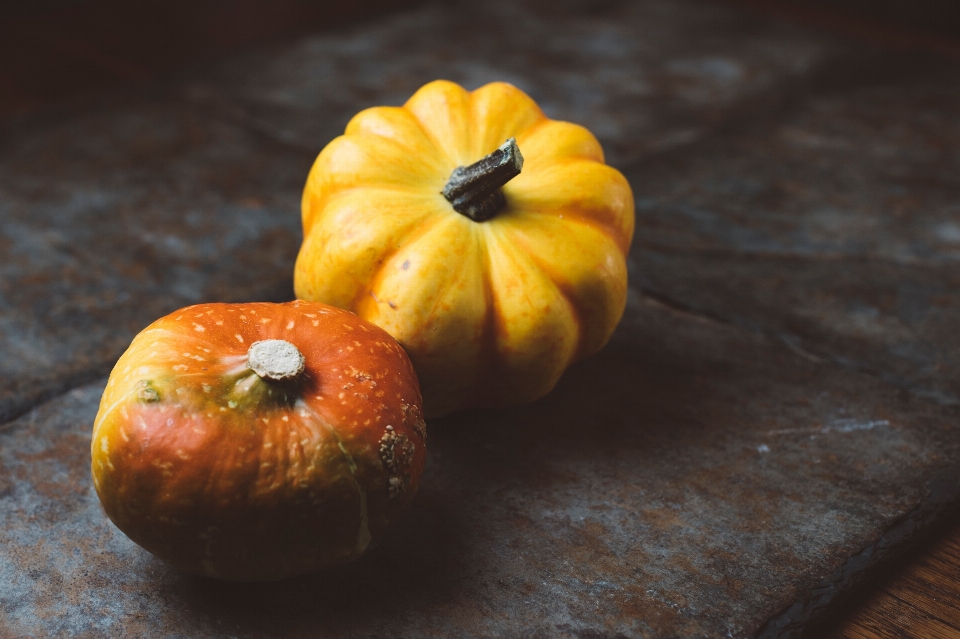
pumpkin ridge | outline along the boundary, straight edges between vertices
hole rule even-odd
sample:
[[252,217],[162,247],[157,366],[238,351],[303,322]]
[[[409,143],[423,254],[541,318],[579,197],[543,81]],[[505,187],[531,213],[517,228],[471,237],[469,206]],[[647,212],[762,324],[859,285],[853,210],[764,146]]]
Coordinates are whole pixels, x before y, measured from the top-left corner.
[[452,172],[459,164],[456,159],[451,157],[433,134],[424,127],[423,124],[417,116],[411,112],[412,117],[423,132],[425,136],[434,146],[440,153],[441,156],[448,160],[451,166],[450,172]]
[[[294,288],[298,297],[311,297],[318,290],[328,290],[328,299],[355,312],[360,299],[367,294],[366,288],[379,267],[396,252],[397,247],[416,238],[423,227],[432,227],[434,221],[444,217],[445,202],[439,194],[431,195],[418,190],[403,191],[405,202],[398,208],[377,207],[381,200],[389,200],[394,191],[370,191],[358,187],[335,202],[330,202],[318,218],[317,224],[305,238],[297,257],[294,274]],[[369,231],[376,240],[365,245],[351,241],[342,241],[343,227],[336,223],[348,220]],[[337,259],[332,262],[327,247],[331,243],[335,246]],[[378,219],[380,215],[392,215],[388,224]],[[365,266],[358,271],[351,266],[354,261]],[[324,280],[318,277],[318,267],[324,270]]]
[[560,209],[532,207],[524,206],[523,209],[514,209],[515,217],[529,215],[563,219],[564,223],[579,224],[590,228],[602,234],[612,241],[624,254],[628,251],[631,239],[627,239],[625,245],[622,241],[622,235],[617,228],[594,217],[585,215],[571,208]]
[[[481,250],[486,247],[483,239],[479,239],[476,231],[473,225],[467,226],[470,228],[471,234],[474,239],[474,251]],[[464,269],[457,269],[455,278],[447,282],[447,286],[442,290],[448,290],[464,280]],[[426,317],[432,320],[436,315],[437,309],[443,296],[438,294],[429,312]],[[476,246],[477,243],[483,243],[485,246],[479,247]]]
[[[578,286],[563,275],[556,267],[557,263],[547,259],[528,241],[521,227],[512,225],[503,227],[503,232],[509,236],[511,242],[521,247],[526,255],[569,302],[576,320],[580,329],[578,347],[571,363],[589,355],[596,351],[587,341],[591,336],[586,327],[599,325],[596,317],[590,320],[586,312],[589,307],[585,301],[590,298],[577,295]],[[592,219],[576,220],[565,220],[560,225],[563,231],[575,236],[580,234],[579,230],[570,227],[579,224],[606,238],[610,242],[616,244],[616,238],[605,233],[603,228]],[[606,338],[601,340],[601,346],[609,337],[611,328],[606,331]],[[568,241],[561,237],[558,241]],[[622,258],[619,263],[625,263]],[[617,318],[622,314],[622,308]]]
[[[570,364],[577,359],[576,355],[582,346],[584,335],[584,326],[583,319],[569,292],[569,283],[565,282],[568,286],[566,287],[561,284],[562,279],[551,269],[546,266],[546,262],[538,257],[536,251],[529,250],[524,246],[525,250],[517,252],[525,259],[530,267],[537,270],[543,277],[557,292],[566,304],[572,318],[577,327],[576,348],[568,361],[563,365],[562,370],[567,368]],[[522,243],[512,237],[512,242],[522,247]]]
[[[549,120],[537,103],[527,93],[510,83],[501,81],[495,81],[484,85],[469,93],[469,114],[472,125],[471,130],[470,151],[479,159],[490,153],[507,139],[520,137],[533,127],[545,121]],[[499,134],[491,134],[495,128],[488,127],[491,122],[496,122],[502,118],[511,119],[507,128],[499,128]],[[491,94],[493,94],[493,104],[508,101],[510,108],[504,110],[490,110],[491,102]],[[531,115],[533,119],[525,124],[521,122]],[[488,107],[487,111],[482,110],[483,106]]]
[[304,228],[304,234],[311,232],[324,218],[326,210],[331,204],[339,199],[348,197],[355,196],[357,191],[376,191],[377,193],[394,194],[412,194],[418,197],[428,198],[427,193],[420,193],[419,187],[411,187],[398,184],[389,184],[385,185],[375,184],[358,184],[350,187],[338,189],[324,197],[323,203],[319,214],[311,215],[310,229]]
[[617,170],[607,164],[592,159],[578,156],[555,156],[551,158],[538,157],[534,163],[528,163],[525,167],[526,177],[551,170],[574,164],[597,165],[610,169]]
[[[330,142],[311,167],[301,202],[301,220],[304,231],[313,228],[316,219],[325,209],[330,198],[341,191],[372,186],[379,188],[390,185],[399,191],[432,188],[432,181],[447,168],[426,162],[421,154],[416,155],[418,162],[412,161],[405,166],[398,163],[397,158],[410,157],[409,148],[394,139],[363,131],[341,135]],[[374,175],[361,171],[357,175],[356,158],[354,154],[360,154],[364,161],[379,168]],[[340,153],[351,160],[342,171],[330,159]],[[438,161],[446,156],[442,153],[435,156]],[[436,147],[436,141],[431,138],[430,142]],[[315,176],[322,173],[322,178]]]
[[514,136],[517,140],[518,145],[522,143],[527,138],[535,134],[535,132],[547,124],[554,121],[541,112],[542,117],[537,120],[519,132],[517,132]]
[[[496,331],[497,317],[490,273],[490,254],[488,232],[481,235],[479,242],[483,244],[480,255],[483,264],[484,274],[482,279],[485,303],[485,313],[482,324],[483,328],[480,334],[480,361],[478,367],[478,378],[483,379],[492,378],[496,371],[496,342],[497,336]],[[485,385],[475,383],[469,405],[474,406],[482,406],[487,400],[487,391]]]
[[[585,315],[580,309],[574,290],[574,285],[555,270],[548,261],[541,258],[535,250],[525,250],[524,254],[529,258],[531,265],[540,270],[546,280],[550,282],[567,304],[574,322],[577,327],[577,345],[569,360],[564,366],[564,368],[590,354],[586,350],[588,346],[586,338],[586,322]],[[513,241],[522,246],[525,244],[514,237]]]
[[[563,120],[555,120],[545,117],[545,119],[536,123],[531,129],[517,136],[518,142],[527,145],[528,149],[533,145],[533,150],[527,153],[536,166],[541,160],[550,161],[548,160],[576,159],[593,161],[602,164],[606,164],[605,154],[598,140],[583,126]],[[547,145],[553,147],[545,154],[541,156],[542,151],[534,140],[537,136],[542,134],[539,129],[549,126],[560,130],[554,132],[554,136],[573,137],[574,132],[590,142],[592,148],[587,150],[581,149],[577,152],[570,153],[562,144],[559,149],[554,145]]]
[[[629,189],[629,184],[619,171],[609,165],[592,160],[577,158],[563,158],[555,162],[535,166],[533,170],[526,172],[504,187],[509,202],[513,199],[513,210],[520,212],[555,213],[553,217],[570,214],[580,219],[593,220],[599,225],[607,229],[605,234],[611,237],[624,254],[629,250],[634,230],[634,217],[632,191],[628,191],[630,195],[628,209],[628,214],[620,214],[609,202],[590,208],[584,208],[580,202],[575,201],[560,206],[549,201],[539,201],[525,197],[532,186],[525,181],[542,178],[535,177],[551,171],[557,171],[570,166],[580,164],[586,167],[597,167],[619,180]],[[558,175],[549,177],[559,179]]]
[[[579,317],[571,301],[551,278],[549,273],[542,269],[529,252],[505,236],[511,234],[503,228],[492,234],[500,252],[509,259],[517,263],[522,263],[529,269],[541,277],[543,282],[557,293],[556,298],[562,301],[577,328],[578,333],[574,342],[574,347],[570,354],[562,364],[540,371],[555,379],[546,392],[551,388],[562,373],[572,361],[579,348],[583,332]],[[506,318],[498,312],[496,326],[500,328],[507,326]],[[507,334],[500,332],[496,337],[496,343],[501,344],[507,339]],[[529,294],[525,290],[524,297],[529,299]],[[498,347],[497,351],[503,353]],[[502,355],[498,359],[502,360]]]
[[[425,134],[425,141],[433,145],[434,157],[430,158],[422,154],[421,150],[412,145],[405,144],[399,140],[369,131],[360,131],[341,135],[360,147],[374,147],[378,151],[371,154],[372,158],[382,157],[379,151],[382,146],[388,145],[400,151],[399,155],[415,156],[417,161],[411,164],[417,168],[411,172],[409,177],[422,177],[431,178],[439,172],[441,173],[447,168],[443,166],[434,166],[432,160],[442,163],[446,156],[436,142],[423,128],[420,122],[414,116],[413,118]],[[413,180],[402,180],[393,184],[410,188],[418,188],[421,184],[413,184]],[[379,184],[381,177],[374,183]],[[371,140],[375,140],[376,144],[371,144]],[[364,185],[360,181],[357,186]]]
[[[434,153],[440,149],[433,138],[429,136],[416,116],[409,110],[401,106],[396,107],[373,107],[360,112],[351,119],[345,130],[344,135],[369,135],[390,141],[401,146],[419,157],[423,156],[415,144],[404,144],[402,132],[398,135],[389,135],[383,132],[369,128],[362,123],[369,114],[374,113],[378,114],[389,112],[401,114],[416,126],[424,137],[424,141],[432,145]],[[435,159],[439,160],[444,159],[441,152]],[[383,118],[382,122],[388,122],[390,118]],[[394,124],[388,123],[391,128]]]
[[350,304],[349,309],[357,309],[363,299],[377,288],[386,275],[384,265],[389,262],[400,252],[410,245],[415,243],[431,232],[440,224],[445,221],[444,217],[439,215],[426,215],[417,228],[402,236],[405,241],[400,245],[383,254],[378,261],[379,267],[369,281],[366,287],[360,287]]
[[444,80],[436,80],[420,88],[401,108],[408,111],[429,140],[432,142],[441,155],[449,160],[450,166],[448,173],[452,171],[461,164],[458,158],[451,156],[446,147],[430,130],[420,118],[418,114],[407,106],[417,97],[435,90],[443,90],[438,87],[453,88],[467,94],[467,105],[470,106],[470,92],[467,92],[461,87],[455,83]]
[[[438,218],[428,229],[423,229],[416,234],[415,238],[393,252],[389,259],[392,260],[399,252],[412,245],[433,231],[442,223],[440,222],[453,225],[462,223],[459,217],[459,213],[454,216],[446,219],[442,218]],[[369,287],[369,293],[373,293],[374,289],[381,283],[386,276],[386,269],[380,268],[377,272]],[[433,318],[443,296],[442,293],[438,293],[426,317]],[[442,290],[448,290],[454,285],[462,281],[462,269],[458,269],[456,278],[448,282]],[[469,223],[467,226],[476,238],[475,225]],[[374,297],[373,299],[379,304],[384,302]],[[361,294],[360,299],[362,300],[364,296]],[[384,263],[388,261],[384,259]]]
[[563,369],[567,368],[570,364],[578,360],[585,346],[585,323],[583,315],[580,311],[572,292],[573,286],[553,270],[549,266],[545,260],[540,259],[534,251],[524,251],[524,255],[528,258],[530,265],[539,270],[546,280],[555,288],[559,295],[566,303],[573,321],[577,328],[576,346],[569,360],[563,365]]

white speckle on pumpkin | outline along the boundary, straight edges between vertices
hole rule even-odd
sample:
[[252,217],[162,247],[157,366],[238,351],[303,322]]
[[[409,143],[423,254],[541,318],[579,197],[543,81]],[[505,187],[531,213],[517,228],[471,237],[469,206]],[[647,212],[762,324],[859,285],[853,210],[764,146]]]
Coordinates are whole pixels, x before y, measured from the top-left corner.
[[243,338],[240,334],[236,334],[235,336],[240,343],[244,343],[244,339]]
[[195,323],[194,326],[194,330],[198,332],[205,332],[205,328],[201,325]]

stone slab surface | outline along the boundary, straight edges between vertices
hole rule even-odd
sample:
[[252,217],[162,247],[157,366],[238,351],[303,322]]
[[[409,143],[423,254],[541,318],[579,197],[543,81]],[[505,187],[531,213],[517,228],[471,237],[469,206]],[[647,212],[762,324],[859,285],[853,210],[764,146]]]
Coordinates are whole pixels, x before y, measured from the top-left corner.
[[[662,1],[603,3],[492,3],[482,7],[429,5],[342,33],[326,34],[238,57],[148,90],[113,95],[5,124],[0,142],[0,595],[0,633],[16,636],[339,636],[716,637],[793,636],[872,566],[890,556],[942,513],[960,507],[960,268],[959,79],[948,62],[916,55],[883,53],[709,3]],[[594,130],[635,189],[638,217],[627,315],[608,349],[571,369],[551,396],[522,410],[465,414],[432,422],[428,470],[414,508],[393,537],[352,567],[271,586],[225,584],[178,574],[129,542],[103,517],[88,478],[89,433],[105,374],[136,331],[166,312],[196,301],[286,300],[299,237],[299,192],[313,156],[362,107],[400,103],[422,84],[439,76],[473,86],[505,79],[528,91],[552,117],[574,120]]]
[[869,372],[900,388],[948,405],[960,405],[960,295],[960,120],[960,79],[953,64],[922,57],[900,59],[890,55],[837,60],[811,78],[802,96],[784,95],[779,109],[753,113],[698,144],[695,153],[672,153],[632,165],[627,172],[636,193],[642,230],[633,254],[637,285],[649,293],[669,297],[691,309],[762,331],[841,367]]
[[455,636],[611,637],[752,636],[772,617],[831,577],[836,568],[927,497],[924,483],[933,467],[960,462],[954,414],[865,375],[812,362],[761,335],[684,314],[650,301],[634,299],[630,319],[609,349],[570,370],[555,393],[535,405],[512,411],[467,414],[431,423],[430,460],[417,501],[396,534],[354,566],[279,584],[237,585],[177,573],[134,545],[106,521],[88,481],[89,431],[103,384],[85,385],[24,415],[0,435],[0,488],[5,505],[0,514],[0,594],[9,627],[52,635],[111,633],[122,636],[450,637]]
[[209,301],[281,300],[292,296],[289,269],[301,238],[297,213],[303,169],[311,160],[224,119],[171,97],[168,89],[152,94],[124,97],[116,104],[87,106],[79,114],[54,115],[43,121],[9,124],[0,150],[0,353],[0,421],[4,421],[46,397],[82,381],[106,374],[135,334],[154,319],[188,304]]

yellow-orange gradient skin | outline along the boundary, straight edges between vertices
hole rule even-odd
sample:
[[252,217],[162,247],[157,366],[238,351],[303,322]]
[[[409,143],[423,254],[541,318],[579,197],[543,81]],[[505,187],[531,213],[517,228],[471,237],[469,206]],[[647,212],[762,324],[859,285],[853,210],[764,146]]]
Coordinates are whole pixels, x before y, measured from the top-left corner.
[[[185,571],[231,580],[272,580],[310,572],[357,558],[386,531],[415,494],[426,457],[426,434],[417,379],[406,353],[386,332],[348,312],[319,303],[298,301],[285,304],[205,304],[184,308],[157,321],[141,332],[116,364],[103,395],[93,431],[92,468],[94,484],[107,515],[125,534],[150,552]],[[273,339],[285,340],[297,347],[304,359],[304,372],[294,381],[263,380],[247,366],[247,351],[254,342]]]
[[[491,83],[471,93],[451,82],[436,81],[421,88],[403,107],[375,107],[359,113],[319,155],[309,175],[302,199],[304,240],[296,265],[294,283],[298,298],[321,301],[350,310],[390,332],[407,350],[419,374],[427,416],[438,416],[469,407],[495,407],[530,401],[549,392],[569,364],[602,348],[624,312],[627,286],[626,258],[634,228],[634,199],[626,179],[605,163],[601,146],[590,132],[578,125],[548,119],[530,97],[507,83]],[[441,193],[454,169],[474,163],[510,138],[515,137],[524,159],[522,173],[502,187],[508,206],[488,221],[476,222],[456,212]]]

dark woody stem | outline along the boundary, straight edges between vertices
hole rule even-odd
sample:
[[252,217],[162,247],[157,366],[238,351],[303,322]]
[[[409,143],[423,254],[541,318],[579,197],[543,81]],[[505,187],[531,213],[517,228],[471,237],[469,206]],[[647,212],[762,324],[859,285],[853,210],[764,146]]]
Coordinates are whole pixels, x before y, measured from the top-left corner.
[[453,171],[442,193],[456,211],[477,222],[488,220],[505,207],[506,199],[500,188],[513,178],[520,174],[523,164],[523,158],[517,145],[515,138],[510,138],[495,151],[471,165],[459,167]]

